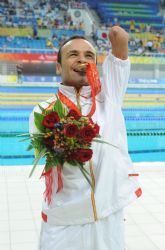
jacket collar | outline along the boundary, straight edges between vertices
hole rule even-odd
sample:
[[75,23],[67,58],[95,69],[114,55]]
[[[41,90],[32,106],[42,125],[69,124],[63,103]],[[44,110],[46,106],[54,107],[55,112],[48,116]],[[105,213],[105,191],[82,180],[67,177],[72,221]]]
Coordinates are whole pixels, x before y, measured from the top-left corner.
[[[77,93],[75,87],[71,86],[67,86],[67,85],[60,84],[59,87],[59,91],[68,97],[72,97],[76,96]],[[91,90],[90,86],[83,86],[80,90],[80,96],[87,98],[89,98],[91,95]]]

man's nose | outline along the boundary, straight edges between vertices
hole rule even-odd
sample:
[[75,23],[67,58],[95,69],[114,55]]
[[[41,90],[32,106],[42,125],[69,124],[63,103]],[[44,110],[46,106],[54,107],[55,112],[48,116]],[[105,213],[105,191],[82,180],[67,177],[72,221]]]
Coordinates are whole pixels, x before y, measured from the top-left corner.
[[78,61],[82,63],[82,62],[86,62],[86,58],[84,54],[79,54],[78,59]]

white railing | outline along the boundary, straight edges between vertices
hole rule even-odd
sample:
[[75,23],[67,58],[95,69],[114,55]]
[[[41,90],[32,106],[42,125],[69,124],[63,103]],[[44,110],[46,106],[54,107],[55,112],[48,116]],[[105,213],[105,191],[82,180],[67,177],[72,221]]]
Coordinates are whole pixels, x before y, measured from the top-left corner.
[[26,48],[6,48],[0,47],[0,52],[5,52],[3,53],[9,52],[15,53],[14,52],[18,53],[16,52],[21,53],[19,52],[26,53],[37,53],[46,54],[50,54],[57,53],[58,49],[53,49],[55,48],[49,49],[42,49]]

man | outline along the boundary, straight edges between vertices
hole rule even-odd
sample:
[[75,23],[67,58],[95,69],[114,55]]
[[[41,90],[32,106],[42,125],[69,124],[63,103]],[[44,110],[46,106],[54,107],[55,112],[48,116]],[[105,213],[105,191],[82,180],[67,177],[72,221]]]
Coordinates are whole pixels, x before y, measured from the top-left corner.
[[[53,178],[53,188],[52,201],[50,205],[45,201],[43,202],[42,217],[43,218],[39,250],[124,250],[124,231],[123,208],[142,194],[138,185],[137,178],[132,165],[127,149],[126,131],[124,123],[124,119],[121,110],[122,100],[126,90],[130,69],[130,63],[128,57],[128,34],[121,28],[116,26],[110,29],[109,35],[109,39],[112,45],[112,55],[110,52],[103,65],[103,81],[101,85],[101,90],[96,96],[96,109],[92,116],[93,121],[98,123],[100,127],[100,135],[106,141],[116,146],[116,148],[105,144],[94,143],[92,160],[86,164],[86,168],[91,174],[95,181],[95,192],[93,193],[90,186],[82,175],[78,168],[72,168],[64,164],[62,172],[63,184],[63,189],[57,193],[57,171],[54,169]],[[90,63],[96,63],[96,53],[94,47],[84,37],[73,37],[60,47],[58,55],[57,72],[61,75],[62,81],[59,88],[59,92],[67,99],[79,107],[83,115],[89,114],[92,106],[91,91],[85,71],[81,71],[79,66]],[[38,132],[34,125],[34,116],[32,112],[30,119],[30,133]],[[47,108],[57,97],[53,97],[46,102],[41,103],[42,107]],[[40,109],[36,106],[34,110],[38,113]]]
[[22,75],[23,65],[22,64],[18,64],[16,65],[17,75],[17,83],[20,83],[21,85],[22,81]]

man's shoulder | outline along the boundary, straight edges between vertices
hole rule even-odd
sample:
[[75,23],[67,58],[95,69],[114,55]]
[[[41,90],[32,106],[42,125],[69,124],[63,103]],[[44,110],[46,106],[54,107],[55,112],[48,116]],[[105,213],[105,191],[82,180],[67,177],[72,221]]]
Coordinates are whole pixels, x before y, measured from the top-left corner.
[[33,111],[37,112],[41,112],[40,106],[41,107],[45,109],[53,102],[56,100],[56,96],[55,95],[53,96],[47,100],[42,102],[38,104],[34,107]]

